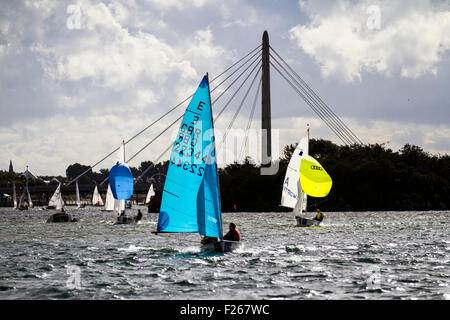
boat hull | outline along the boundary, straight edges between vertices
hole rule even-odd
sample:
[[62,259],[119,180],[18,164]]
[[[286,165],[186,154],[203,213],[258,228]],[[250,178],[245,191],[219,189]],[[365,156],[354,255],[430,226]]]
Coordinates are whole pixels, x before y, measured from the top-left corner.
[[119,217],[117,221],[116,220],[115,224],[135,224],[139,222],[139,221],[134,218],[130,217]]
[[296,226],[301,227],[308,227],[319,226],[321,222],[321,221],[310,219],[309,219],[302,217],[296,216]]
[[232,241],[225,240],[216,242],[209,243],[205,243],[201,244],[201,247],[202,251],[212,252],[223,253],[228,253],[232,252],[237,249],[240,245],[240,242],[236,241]]
[[47,223],[52,223],[69,222],[73,222],[73,220],[72,218],[69,214],[61,212],[59,212],[52,215],[48,218]]

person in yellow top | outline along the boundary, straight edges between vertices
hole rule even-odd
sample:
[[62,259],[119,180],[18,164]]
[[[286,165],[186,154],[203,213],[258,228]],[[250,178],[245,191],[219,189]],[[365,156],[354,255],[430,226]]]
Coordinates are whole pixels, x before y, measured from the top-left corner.
[[316,220],[320,222],[323,220],[324,216],[324,214],[319,210],[321,209],[317,209],[316,211],[317,213],[313,220]]

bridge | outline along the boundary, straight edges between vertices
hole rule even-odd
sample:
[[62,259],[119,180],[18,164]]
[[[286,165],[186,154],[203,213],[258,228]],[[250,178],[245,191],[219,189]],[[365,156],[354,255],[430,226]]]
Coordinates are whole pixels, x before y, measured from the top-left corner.
[[[256,104],[259,94],[261,103],[261,165],[270,165],[272,161],[272,123],[270,72],[276,71],[307,105],[345,145],[362,144],[362,142],[354,133],[287,62],[275,49],[270,46],[268,32],[264,31],[262,38],[262,43],[248,53],[217,76],[210,80],[210,84],[214,86],[211,90],[212,105],[214,109],[214,122],[216,122],[230,105],[238,105],[217,149],[220,149],[247,99],[252,89],[255,93],[245,133],[244,144],[240,154],[248,142],[248,134],[255,112]],[[189,102],[192,94],[167,111],[151,123],[124,142],[126,145],[159,122],[178,111],[183,112],[163,130],[154,137],[135,154],[127,157],[126,162],[130,163],[134,158],[156,141],[183,118],[185,108],[179,108]],[[63,184],[61,190],[64,195],[75,194],[74,182],[78,180],[84,175],[117,152],[121,147],[117,147],[76,177]],[[38,196],[47,198],[57,189],[55,185],[43,185],[39,186],[30,186],[30,192],[34,198]],[[144,182],[143,178],[151,166],[135,179],[135,195],[139,196],[146,193],[150,185],[150,182]],[[168,152],[174,147],[172,142],[167,147],[152,163],[157,163],[168,158]],[[79,185],[81,196],[85,197],[93,192],[94,184],[88,185]],[[106,194],[107,184],[107,178],[98,185],[100,193]],[[0,193],[12,194],[11,188],[0,187]],[[238,104],[235,99],[240,91],[242,97]],[[160,191],[164,185],[158,185],[155,190]],[[246,87],[245,91],[240,90]]]

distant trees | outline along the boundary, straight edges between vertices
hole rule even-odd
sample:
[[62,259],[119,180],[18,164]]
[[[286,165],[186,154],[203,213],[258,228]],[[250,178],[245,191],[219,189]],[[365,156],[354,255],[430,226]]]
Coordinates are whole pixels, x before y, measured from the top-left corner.
[[[309,210],[315,210],[316,206],[328,211],[411,210],[450,210],[450,157],[446,155],[430,155],[417,146],[407,144],[396,153],[382,144],[345,146],[338,146],[330,141],[319,139],[311,139],[309,145],[309,154],[318,160],[333,179],[333,186],[327,198],[317,198],[309,197],[308,204]],[[295,149],[295,145],[287,145],[283,150],[280,160],[279,172],[273,176],[261,176],[259,172],[259,166],[254,165],[249,158],[243,163],[233,163],[220,170],[220,179],[222,198],[222,206],[224,210],[231,211],[235,203],[239,211],[270,211],[289,210],[279,207],[282,185],[287,166],[292,154]]]
[[[406,144],[397,153],[382,144],[343,146],[339,146],[327,140],[311,139],[309,145],[309,154],[318,160],[333,179],[333,184],[330,194],[325,198],[308,198],[308,210],[315,210],[316,205],[325,211],[364,211],[395,210],[450,210],[450,155],[431,155],[418,146]],[[283,211],[292,210],[279,206],[282,186],[286,169],[296,145],[292,144],[285,147],[279,160],[279,171],[274,175],[260,175],[260,167],[249,158],[239,163],[235,162],[219,169],[219,176],[222,211],[233,211],[236,204],[236,211]],[[135,178],[140,178],[143,183],[149,178],[158,179],[157,196],[160,197],[160,193],[168,167],[169,161],[156,164],[150,161],[144,161],[137,167],[130,167]],[[109,175],[109,169],[100,169],[98,173],[89,170],[80,180],[81,183],[100,183]],[[69,166],[66,171],[67,179],[71,180],[87,170],[89,166],[76,163]],[[19,184],[25,181],[19,174],[0,171],[0,183],[7,184],[14,180]],[[41,183],[44,181],[36,180],[31,183]]]

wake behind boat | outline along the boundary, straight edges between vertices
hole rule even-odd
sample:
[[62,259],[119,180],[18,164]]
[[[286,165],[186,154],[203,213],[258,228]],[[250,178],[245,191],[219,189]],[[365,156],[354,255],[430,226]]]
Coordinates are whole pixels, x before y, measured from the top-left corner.
[[202,249],[211,250],[218,252],[232,252],[240,243],[231,243],[223,239],[222,221],[217,166],[215,154],[215,143],[208,75],[205,75],[186,110],[170,157],[168,170],[166,175],[156,233],[172,232],[187,233],[197,233],[212,240],[201,243]]

